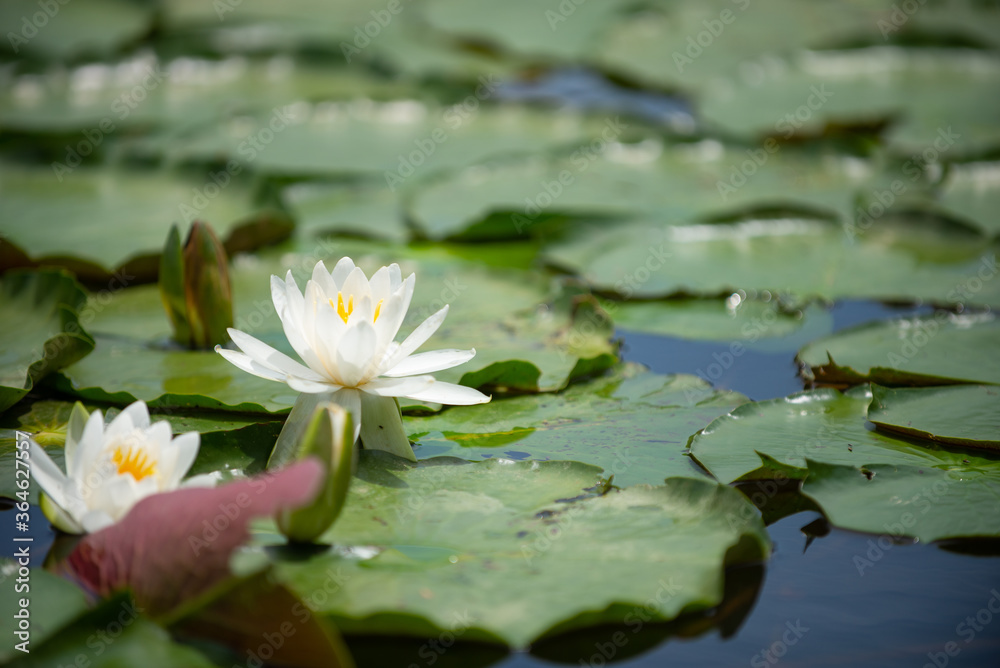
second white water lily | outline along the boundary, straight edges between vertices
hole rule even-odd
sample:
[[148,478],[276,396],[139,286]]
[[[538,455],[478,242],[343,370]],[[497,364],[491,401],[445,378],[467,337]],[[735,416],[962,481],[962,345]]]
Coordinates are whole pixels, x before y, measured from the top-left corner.
[[80,402],[75,405],[68,424],[64,453],[66,468],[65,473],[51,460],[42,447],[32,440],[30,445],[32,474],[43,490],[41,507],[54,526],[68,533],[82,533],[98,531],[122,519],[137,502],[151,495],[173,490],[181,486],[212,485],[212,476],[197,476],[180,484],[196,458],[200,440],[199,432],[188,432],[173,438],[170,425],[165,421],[151,423],[146,403],[139,401],[128,406],[106,426],[100,409],[89,415]]
[[291,455],[308,419],[321,402],[330,401],[344,407],[354,415],[355,434],[367,448],[382,449],[415,460],[401,422],[397,401],[401,397],[452,405],[468,405],[488,402],[490,398],[474,389],[436,380],[430,373],[460,365],[475,356],[475,350],[442,350],[413,354],[441,325],[449,311],[447,305],[426,319],[402,342],[395,341],[412,299],[415,280],[413,273],[404,280],[396,263],[377,270],[370,279],[346,256],[329,272],[322,261],[316,265],[303,293],[289,271],[284,280],[274,275],[271,279],[272,299],[287,338],[304,365],[241,330],[229,329],[230,336],[242,352],[216,348],[218,352],[239,368],[263,378],[284,382],[301,393],[277,442],[269,467],[283,465]]

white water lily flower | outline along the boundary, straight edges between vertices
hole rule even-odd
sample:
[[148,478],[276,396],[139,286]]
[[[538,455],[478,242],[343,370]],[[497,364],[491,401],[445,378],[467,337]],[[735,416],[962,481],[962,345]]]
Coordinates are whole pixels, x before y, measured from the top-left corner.
[[468,405],[489,402],[489,397],[472,388],[439,381],[427,374],[462,364],[475,356],[475,350],[442,350],[413,354],[438,329],[448,313],[447,305],[429,317],[400,343],[394,340],[410,306],[415,280],[413,273],[403,281],[398,264],[380,268],[369,280],[350,258],[343,257],[330,273],[322,261],[318,262],[302,293],[289,271],[284,279],[271,276],[272,299],[287,339],[304,364],[297,361],[242,331],[229,329],[230,336],[242,352],[215,347],[217,351],[236,366],[259,377],[284,382],[301,393],[276,444],[269,468],[286,463],[309,417],[323,400],[339,404],[354,414],[355,434],[367,448],[382,449],[415,460],[402,426],[396,399],[402,397],[450,405]]
[[[64,453],[66,468],[65,473],[52,461],[43,448],[31,439],[30,445],[32,474],[43,490],[42,507],[57,528],[70,533],[95,532],[121,520],[137,502],[151,495],[176,489],[194,461],[199,448],[199,432],[189,432],[173,438],[169,422],[161,421],[151,424],[145,402],[137,401],[126,408],[106,426],[100,409],[88,416],[80,403],[75,407],[67,431]],[[198,476],[185,482],[184,486],[211,484],[211,476]]]

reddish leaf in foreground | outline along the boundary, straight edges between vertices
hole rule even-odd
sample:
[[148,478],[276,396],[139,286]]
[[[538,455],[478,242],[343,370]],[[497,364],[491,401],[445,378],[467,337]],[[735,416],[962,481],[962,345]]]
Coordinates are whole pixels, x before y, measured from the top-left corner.
[[246,526],[253,518],[273,516],[278,510],[292,510],[310,503],[318,492],[324,474],[319,462],[309,459],[273,473],[212,488],[189,488],[152,496],[141,501],[118,523],[83,538],[67,559],[66,565],[71,575],[86,587],[103,596],[122,589],[130,589],[140,607],[153,616],[168,612],[182,602],[202,593],[228,576],[230,554],[250,537]]

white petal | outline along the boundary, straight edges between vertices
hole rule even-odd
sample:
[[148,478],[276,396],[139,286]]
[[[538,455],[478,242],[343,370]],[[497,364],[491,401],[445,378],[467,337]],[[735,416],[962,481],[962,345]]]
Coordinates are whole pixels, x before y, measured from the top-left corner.
[[336,350],[340,340],[346,331],[347,326],[336,312],[335,307],[329,300],[323,298],[316,283],[311,282],[306,286],[305,311],[303,318],[303,331],[307,341],[315,352],[324,376],[330,380],[338,381],[336,361]]
[[161,420],[153,424],[144,431],[147,438],[155,447],[154,454],[158,456],[164,452],[170,446],[172,435],[172,429],[170,425],[167,421]]
[[224,349],[220,346],[216,346],[215,350],[232,364],[247,372],[265,379],[286,382],[286,374],[264,366],[260,364],[245,354],[240,352]]
[[[402,284],[402,279],[400,266],[396,263],[393,263],[388,266],[390,279],[390,293],[395,292]],[[410,276],[414,276],[412,273]]]
[[312,275],[311,280],[315,282],[322,293],[328,298],[335,298],[339,290],[338,285],[333,279],[330,272],[326,268],[324,262],[320,261],[315,266]]
[[216,474],[212,473],[208,473],[206,474],[200,474],[184,480],[179,486],[181,488],[189,488],[194,487],[207,488],[216,487]]
[[357,390],[352,388],[344,388],[330,396],[330,401],[339,405],[351,414],[354,426],[353,443],[359,438],[362,419],[361,393]]
[[379,341],[379,345],[376,352],[377,356],[381,357],[395,338],[405,318],[412,297],[415,280],[413,274],[381,304],[378,320],[374,324]]
[[294,350],[308,367],[320,374],[323,368],[316,355],[302,328],[303,298],[289,271],[287,279],[283,281],[277,276],[272,275],[271,280],[272,299],[287,339]]
[[390,377],[395,377],[429,373],[458,366],[472,359],[476,353],[475,349],[464,350],[447,349],[426,352],[409,356],[390,370],[381,374]]
[[200,437],[199,432],[187,432],[176,437],[172,440],[170,448],[177,452],[173,470],[169,472],[169,476],[165,482],[164,491],[176,488],[180,483],[194,462],[199,449]]
[[67,425],[67,433],[64,448],[65,468],[67,472],[74,470],[75,466],[77,451],[84,429],[89,418],[89,414],[80,402],[76,402],[72,409],[69,422]]
[[67,471],[68,476],[75,481],[82,481],[85,472],[90,471],[99,465],[104,449],[105,442],[103,416],[100,410],[95,410],[91,415],[84,429],[77,452],[76,460],[72,471]]
[[340,343],[348,329],[348,326],[337,313],[334,307],[328,301],[316,306],[316,312],[312,320],[312,329],[310,336],[315,351],[325,372],[325,380],[338,382],[342,381],[338,370],[336,352]]
[[287,380],[288,386],[296,392],[312,394],[324,393],[339,390],[342,386],[331,381],[317,382],[289,377]]
[[124,409],[105,427],[104,434],[105,441],[120,438],[130,433],[135,429],[143,429],[149,426],[150,422],[147,408],[144,402],[138,401],[131,404]]
[[[276,275],[271,275],[270,280],[271,296],[276,312],[280,317],[282,313],[289,309],[289,303],[287,291],[287,286],[286,282]],[[289,278],[291,273],[289,270]]]
[[377,370],[377,365],[373,359],[376,343],[376,339],[373,326],[368,321],[360,321],[348,328],[341,340],[336,351],[337,370],[342,384],[347,387],[354,387],[371,377]]
[[355,305],[361,299],[365,297],[371,298],[371,291],[369,282],[362,269],[357,267],[350,272],[340,288],[346,301],[349,296],[353,296],[355,300]]
[[377,378],[370,381],[360,388],[363,392],[384,397],[407,397],[427,389],[437,381],[431,376],[411,376],[403,378]]
[[[301,331],[303,324],[304,300],[302,292],[299,288],[292,274],[291,270],[288,270],[284,281],[285,287],[285,303],[287,308],[286,315],[290,318],[292,323]],[[274,301],[274,295],[272,292],[272,298]]]
[[345,256],[337,263],[331,273],[331,276],[334,282],[338,286],[338,290],[341,290],[348,276],[355,268],[355,264],[351,258]]
[[30,440],[31,473],[42,489],[56,505],[65,510],[70,510],[70,502],[64,490],[69,482],[67,477],[40,446],[32,440]]
[[114,524],[115,522],[108,513],[102,510],[91,510],[80,518],[80,523],[83,529],[88,533],[94,533]]
[[383,266],[372,275],[369,281],[369,285],[372,298],[376,303],[380,300],[385,299],[391,294],[390,286],[389,267]]
[[400,344],[399,348],[393,356],[388,368],[392,369],[413,352],[436,332],[447,316],[449,306],[445,305],[444,307],[429,317],[422,323]]
[[[109,513],[117,520],[122,517],[142,498],[155,490],[155,480],[151,477],[144,478],[142,481],[138,481],[130,474],[114,476],[104,488],[112,505],[118,511]],[[147,494],[142,493],[142,487],[147,488]],[[153,489],[148,489],[151,485]]]
[[436,380],[429,388],[415,393],[405,395],[406,397],[423,401],[451,405],[471,405],[489,402],[491,398],[472,388]]
[[265,366],[290,376],[313,380],[324,380],[323,376],[281,352],[251,336],[239,330],[229,328],[227,330],[234,342],[244,352],[256,361]]

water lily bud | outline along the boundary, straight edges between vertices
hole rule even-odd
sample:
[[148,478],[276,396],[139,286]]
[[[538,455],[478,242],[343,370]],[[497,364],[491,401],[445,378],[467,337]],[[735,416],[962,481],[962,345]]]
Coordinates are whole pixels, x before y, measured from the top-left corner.
[[209,225],[196,221],[192,226],[184,246],[180,245],[179,231],[176,226],[172,228],[161,258],[160,271],[160,284],[161,296],[173,327],[175,340],[191,348],[209,348],[228,340],[227,329],[233,325],[232,293],[226,252]]
[[276,518],[280,531],[293,542],[312,542],[322,535],[337,519],[345,503],[354,465],[354,428],[351,414],[342,407],[325,401],[314,412],[298,445],[294,460],[300,461],[311,456],[319,459],[324,468],[324,481],[318,496],[309,506],[295,510],[283,512]]

